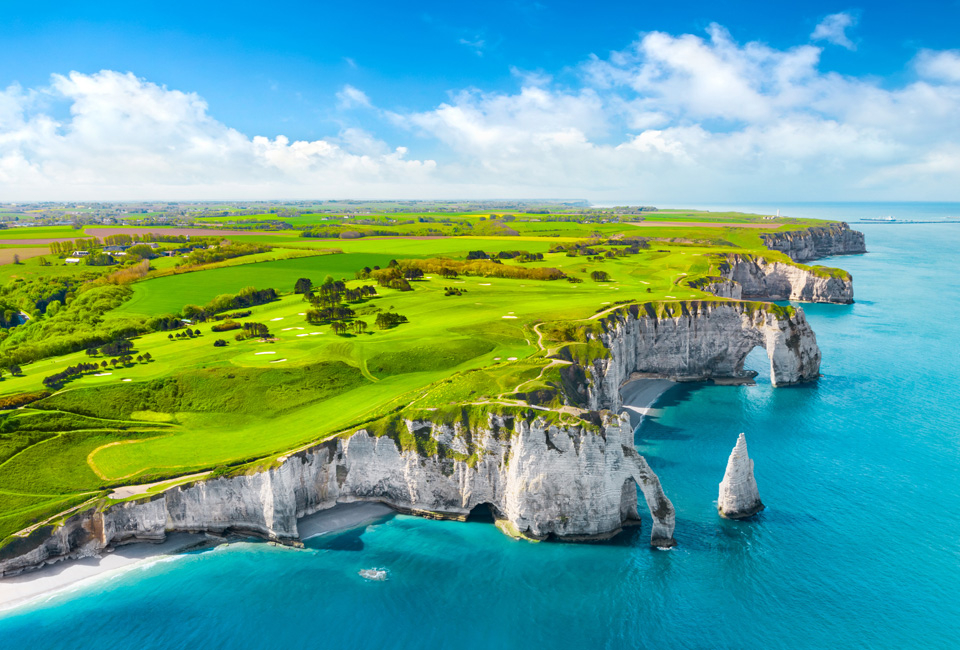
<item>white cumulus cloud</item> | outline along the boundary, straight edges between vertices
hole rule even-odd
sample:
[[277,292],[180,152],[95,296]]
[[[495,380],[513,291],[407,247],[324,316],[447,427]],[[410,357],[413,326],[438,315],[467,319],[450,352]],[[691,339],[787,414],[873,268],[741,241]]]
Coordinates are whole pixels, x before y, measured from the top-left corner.
[[851,41],[846,32],[848,28],[855,26],[857,20],[852,14],[842,12],[826,16],[815,28],[811,35],[811,39],[815,41],[825,41],[845,48],[852,51],[856,49],[855,44]]

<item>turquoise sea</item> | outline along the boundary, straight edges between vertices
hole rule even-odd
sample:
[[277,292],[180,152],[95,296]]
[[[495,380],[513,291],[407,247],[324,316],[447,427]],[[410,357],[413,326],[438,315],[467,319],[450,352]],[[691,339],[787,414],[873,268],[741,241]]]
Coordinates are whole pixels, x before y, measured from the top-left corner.
[[[678,386],[664,395],[637,433],[637,444],[657,472],[677,509],[676,550],[658,551],[648,546],[649,527],[606,544],[525,543],[509,540],[489,524],[437,522],[401,516],[361,529],[313,540],[307,550],[282,549],[259,543],[238,544],[157,562],[0,615],[0,647],[37,650],[60,648],[493,648],[960,648],[960,362],[960,225],[856,225],[866,233],[870,254],[826,260],[853,272],[857,303],[851,306],[805,305],[823,353],[822,380],[802,387],[770,389],[764,358],[749,358],[761,373],[757,387]],[[766,511],[748,523],[720,520],[714,506],[728,454],[741,431],[745,431]],[[387,582],[365,582],[356,571],[374,566],[388,569]]]

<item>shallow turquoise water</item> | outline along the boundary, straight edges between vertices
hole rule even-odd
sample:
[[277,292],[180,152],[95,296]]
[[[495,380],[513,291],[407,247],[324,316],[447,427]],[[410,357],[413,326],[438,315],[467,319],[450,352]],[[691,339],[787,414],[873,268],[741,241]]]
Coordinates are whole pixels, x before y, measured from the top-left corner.
[[[535,544],[510,541],[489,524],[434,522],[399,516],[364,530],[329,538],[302,551],[246,543],[160,562],[0,616],[0,646],[26,648],[338,647],[767,648],[956,648],[960,643],[960,294],[960,226],[863,226],[871,254],[830,260],[854,273],[857,305],[804,307],[823,351],[823,378],[813,386],[773,389],[762,382],[756,387],[677,387],[660,399],[661,410],[638,430],[637,442],[659,475],[678,512],[676,549],[665,553],[648,547],[648,527],[605,545]],[[746,433],[766,511],[750,523],[719,520],[714,504],[727,457],[740,430]],[[367,582],[356,576],[359,568],[388,568],[388,582]]]

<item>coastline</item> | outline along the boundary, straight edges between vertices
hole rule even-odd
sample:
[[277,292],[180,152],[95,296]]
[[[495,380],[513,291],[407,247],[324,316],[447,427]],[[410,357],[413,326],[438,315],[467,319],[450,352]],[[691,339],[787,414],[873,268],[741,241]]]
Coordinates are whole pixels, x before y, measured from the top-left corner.
[[[210,547],[223,543],[225,539],[197,533],[172,533],[161,543],[138,542],[119,546],[99,556],[60,561],[19,575],[0,579],[0,614],[87,582],[132,569],[166,557],[173,557],[189,551]],[[343,503],[298,520],[302,540],[367,525],[395,512],[385,504],[370,502]]]
[[643,419],[652,409],[653,404],[668,390],[678,383],[671,380],[660,378],[641,378],[630,380],[620,388],[620,392],[622,400],[622,409],[628,413],[631,425],[634,430],[641,424]]

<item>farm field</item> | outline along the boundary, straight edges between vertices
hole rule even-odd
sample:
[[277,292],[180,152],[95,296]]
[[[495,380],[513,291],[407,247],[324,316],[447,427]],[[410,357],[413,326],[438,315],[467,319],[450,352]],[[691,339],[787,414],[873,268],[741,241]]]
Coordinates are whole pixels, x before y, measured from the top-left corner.
[[[184,330],[138,331],[131,336],[131,357],[150,354],[150,360],[133,360],[85,373],[49,390],[43,380],[78,364],[107,362],[108,356],[79,351],[23,363],[21,376],[5,375],[0,382],[0,397],[49,393],[0,419],[0,539],[46,517],[124,485],[148,483],[264,459],[411,406],[443,409],[473,403],[518,403],[515,394],[543,387],[550,361],[537,326],[560,322],[587,321],[623,303],[717,298],[687,286],[686,280],[709,272],[712,254],[723,250],[761,251],[770,258],[780,255],[764,249],[757,229],[531,222],[525,225],[552,227],[558,236],[536,236],[536,229],[511,237],[311,239],[257,233],[229,236],[233,242],[266,240],[279,246],[270,252],[230,259],[206,269],[172,274],[176,258],[155,258],[148,276],[112,291],[113,301],[95,322],[129,324],[175,313],[245,288],[275,289],[279,299],[250,308],[235,320],[268,326],[270,336],[237,341],[235,331],[213,332],[214,321],[187,324],[200,335],[175,337]],[[330,324],[312,325],[305,316],[313,306],[293,291],[298,279],[308,278],[316,288],[329,277],[354,290],[377,281],[354,279],[358,270],[442,258],[457,262],[478,249],[493,255],[503,250],[544,254],[541,261],[503,260],[494,270],[517,267],[518,279],[476,274],[445,278],[431,271],[410,282],[410,291],[378,285],[376,295],[352,304],[353,322],[363,320],[369,327],[337,334]],[[0,267],[3,280],[84,277],[91,267],[42,266],[34,258],[21,265]],[[606,251],[625,249],[621,237],[656,237],[649,246],[609,256],[549,252],[553,246],[582,244],[594,233],[604,240],[590,244]],[[408,321],[384,330],[373,325],[378,313],[402,314]],[[539,269],[562,273],[561,280],[532,279]],[[343,252],[318,254],[332,247]]]

